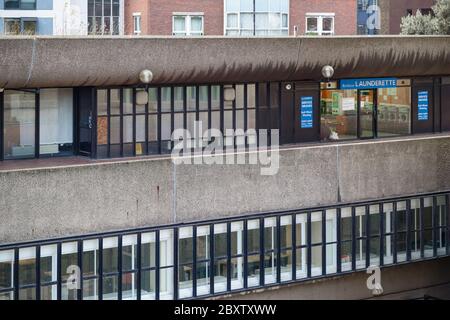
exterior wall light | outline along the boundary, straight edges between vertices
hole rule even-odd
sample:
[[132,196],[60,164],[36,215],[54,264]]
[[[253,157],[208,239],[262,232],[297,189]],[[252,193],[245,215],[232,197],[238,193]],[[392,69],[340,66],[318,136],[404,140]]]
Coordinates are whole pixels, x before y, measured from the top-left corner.
[[286,84],[285,89],[289,91],[292,89],[292,84]]
[[147,84],[151,83],[153,79],[153,75],[152,71],[148,70],[149,69],[145,69],[141,71],[139,75],[139,80],[140,78],[141,83],[146,84]]
[[333,77],[334,73],[334,68],[332,66],[328,65],[327,65],[323,67],[321,73],[322,71],[322,76],[328,80],[328,81]]

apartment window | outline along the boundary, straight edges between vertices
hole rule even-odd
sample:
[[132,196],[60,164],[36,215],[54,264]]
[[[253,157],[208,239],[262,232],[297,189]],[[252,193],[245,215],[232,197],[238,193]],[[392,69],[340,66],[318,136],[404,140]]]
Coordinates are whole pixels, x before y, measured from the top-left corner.
[[37,34],[37,23],[36,19],[18,18],[6,18],[4,21],[4,29],[5,35],[33,35]]
[[4,7],[5,5],[5,9],[12,9],[31,10],[35,10],[36,8],[36,0],[5,0]]
[[334,34],[334,13],[326,14],[307,14],[306,21],[306,35],[330,36]]
[[118,35],[120,32],[120,0],[88,0],[88,35]]
[[133,13],[134,30],[134,34],[137,35],[141,34],[141,13]]
[[200,36],[204,34],[204,19],[203,14],[179,14],[173,14],[173,35],[178,36]]
[[288,35],[289,25],[289,0],[260,0],[256,1],[250,0],[225,0],[225,34],[232,36],[261,36]]

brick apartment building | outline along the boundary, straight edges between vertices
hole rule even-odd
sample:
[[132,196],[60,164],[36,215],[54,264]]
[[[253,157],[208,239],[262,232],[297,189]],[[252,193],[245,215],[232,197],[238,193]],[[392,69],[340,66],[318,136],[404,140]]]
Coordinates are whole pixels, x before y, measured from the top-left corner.
[[258,35],[262,36],[293,35],[297,32],[298,35],[310,34],[317,35],[351,35],[356,34],[356,24],[357,2],[353,0],[270,0],[264,1],[242,0],[196,0],[187,2],[182,0],[169,1],[157,0],[127,0],[125,4],[125,33],[131,35],[224,35],[249,36]]

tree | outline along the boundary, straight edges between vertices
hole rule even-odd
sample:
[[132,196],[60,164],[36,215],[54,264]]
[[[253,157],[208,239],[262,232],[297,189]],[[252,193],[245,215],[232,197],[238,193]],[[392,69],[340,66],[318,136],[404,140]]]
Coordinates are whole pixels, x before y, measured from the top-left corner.
[[424,15],[418,10],[416,16],[410,15],[402,18],[401,27],[401,34],[408,35],[450,35],[450,0],[437,0],[436,5],[432,7],[433,14]]

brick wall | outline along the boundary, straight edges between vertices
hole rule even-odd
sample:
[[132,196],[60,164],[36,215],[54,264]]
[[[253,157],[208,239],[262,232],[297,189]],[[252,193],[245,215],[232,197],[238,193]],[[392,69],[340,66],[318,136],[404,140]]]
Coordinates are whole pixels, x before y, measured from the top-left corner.
[[141,34],[144,35],[149,34],[148,24],[149,14],[149,4],[150,0],[125,0],[124,13],[125,16],[124,21],[124,31],[126,35],[130,35],[134,34],[134,24],[133,13],[141,13]]
[[170,1],[164,0],[149,0],[149,7],[150,17],[148,23],[148,33],[154,35],[172,35],[172,16],[174,12],[200,12],[204,13],[204,31],[205,35],[223,35],[223,6],[224,0],[193,0],[189,1],[183,0],[174,0]]
[[290,0],[290,34],[294,34],[294,26],[298,26],[298,35],[304,35],[306,30],[306,13],[335,13],[335,35],[354,35],[357,31],[356,27],[357,1],[355,0]]

